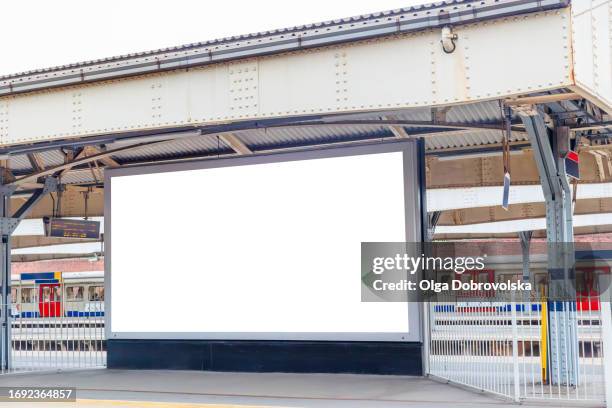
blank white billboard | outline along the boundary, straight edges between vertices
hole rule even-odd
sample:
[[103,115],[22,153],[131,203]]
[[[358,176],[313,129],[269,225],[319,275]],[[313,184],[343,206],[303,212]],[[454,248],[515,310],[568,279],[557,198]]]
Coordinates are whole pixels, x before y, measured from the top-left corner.
[[157,166],[148,168],[109,171],[107,187],[107,218],[112,236],[107,241],[107,281],[110,306],[110,337],[121,338],[287,339],[336,340],[407,340],[416,334],[410,331],[409,306],[404,303],[361,303],[360,270],[361,241],[406,241],[406,223],[414,225],[418,217],[411,213],[406,220],[404,151],[294,160],[300,156],[291,155],[271,162],[269,157],[201,162],[198,166],[207,168]]

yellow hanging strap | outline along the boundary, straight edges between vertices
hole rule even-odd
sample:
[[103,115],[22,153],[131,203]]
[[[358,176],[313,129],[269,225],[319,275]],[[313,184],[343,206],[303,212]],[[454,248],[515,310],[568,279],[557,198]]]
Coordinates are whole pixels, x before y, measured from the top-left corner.
[[541,300],[541,319],[540,342],[540,358],[542,379],[542,383],[545,384],[547,383],[547,358],[548,336],[548,314],[547,299],[544,293]]

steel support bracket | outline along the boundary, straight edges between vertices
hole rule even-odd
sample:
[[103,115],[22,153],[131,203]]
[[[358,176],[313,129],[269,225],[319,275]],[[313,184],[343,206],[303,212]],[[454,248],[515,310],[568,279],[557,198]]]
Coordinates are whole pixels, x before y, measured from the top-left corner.
[[10,196],[16,191],[17,187],[16,185],[8,184],[0,184],[0,196]]
[[30,197],[20,208],[16,210],[12,216],[20,220],[24,218],[31,210],[46,194],[54,192],[61,188],[57,178],[53,177],[46,177],[43,188],[39,189],[33,193]]
[[55,192],[60,188],[60,186],[58,178],[54,177],[46,177],[45,180],[42,193],[45,194]]
[[21,220],[17,218],[7,217],[0,217],[0,236],[4,237],[12,235],[12,234],[19,224]]

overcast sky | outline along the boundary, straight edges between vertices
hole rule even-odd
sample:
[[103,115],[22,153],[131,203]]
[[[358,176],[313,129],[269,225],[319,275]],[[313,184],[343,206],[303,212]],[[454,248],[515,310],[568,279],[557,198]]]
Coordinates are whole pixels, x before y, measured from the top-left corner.
[[235,35],[274,29],[426,3],[422,0],[220,0],[209,1],[201,0],[96,0],[3,0],[0,9],[2,20],[0,24],[0,75],[141,51]]

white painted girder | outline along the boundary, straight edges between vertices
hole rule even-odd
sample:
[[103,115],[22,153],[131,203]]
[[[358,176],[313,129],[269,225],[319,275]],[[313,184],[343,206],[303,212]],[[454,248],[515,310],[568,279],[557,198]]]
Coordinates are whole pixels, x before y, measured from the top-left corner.
[[572,2],[572,33],[574,54],[575,80],[578,92],[593,99],[602,108],[612,115],[612,0],[580,0]]
[[9,96],[0,98],[0,146],[87,136],[104,133],[114,133],[192,125],[205,125],[243,120],[319,114],[327,114],[455,104],[573,86],[569,8],[458,26],[455,30],[458,36],[456,52],[449,54],[442,52],[439,29],[318,49],[255,58],[169,72]]
[[[477,224],[440,226],[436,227],[435,234],[459,234],[463,235],[476,234],[503,234],[514,233],[522,231],[531,231],[546,230],[546,218],[531,218],[518,220],[501,221]],[[574,215],[573,222],[575,228],[601,226],[608,226],[612,225],[612,213],[601,213],[599,214],[582,214]]]
[[[488,186],[484,187],[462,188],[451,188],[427,189],[427,207],[428,211],[440,211],[469,208],[474,208],[496,206],[501,206],[503,194],[503,186]],[[520,204],[544,202],[544,197],[541,185],[519,185],[510,187],[509,204]],[[612,198],[612,183],[592,183],[590,184],[578,184],[577,189],[577,200],[587,199]]]
[[88,243],[84,243],[64,244],[44,246],[12,249],[11,252],[12,255],[36,255],[45,254],[68,255],[78,254],[83,255],[95,253],[99,253],[103,251],[103,246],[101,242],[90,242]]

